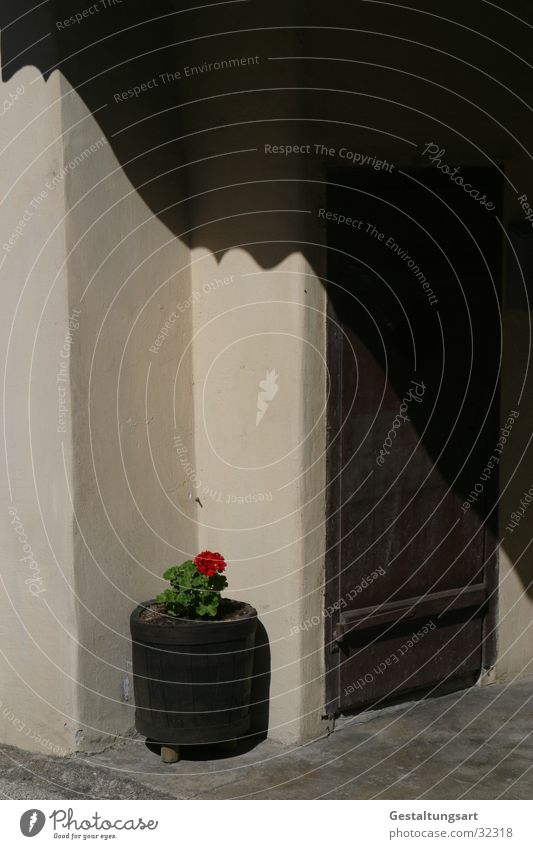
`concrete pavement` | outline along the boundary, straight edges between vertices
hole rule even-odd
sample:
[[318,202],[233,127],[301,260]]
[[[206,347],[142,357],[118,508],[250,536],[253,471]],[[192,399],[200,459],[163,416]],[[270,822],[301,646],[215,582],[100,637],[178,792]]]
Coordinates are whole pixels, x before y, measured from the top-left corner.
[[295,748],[264,741],[247,751],[230,754],[222,749],[182,749],[182,761],[169,767],[162,764],[156,752],[150,750],[142,737],[131,737],[97,755],[60,758],[30,754],[11,747],[0,747],[0,793],[2,798],[83,799],[235,799],[311,799],[319,798],[342,799],[492,799],[496,798],[529,799],[533,798],[533,678],[472,689],[340,720],[331,735]]

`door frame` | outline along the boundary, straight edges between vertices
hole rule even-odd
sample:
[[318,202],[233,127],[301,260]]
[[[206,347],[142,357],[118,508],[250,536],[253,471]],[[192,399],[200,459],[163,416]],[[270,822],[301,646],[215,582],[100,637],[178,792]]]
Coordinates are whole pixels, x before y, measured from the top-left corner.
[[[342,528],[341,523],[341,488],[342,448],[340,436],[342,387],[342,323],[330,295],[333,285],[330,273],[332,248],[328,245],[326,232],[326,363],[328,377],[326,423],[326,506],[325,611],[334,611],[325,617],[324,641],[325,659],[325,712],[329,718],[339,715],[340,687],[340,667],[342,663],[342,653],[336,639],[336,629],[339,610],[333,607],[340,597],[340,564]],[[483,529],[484,580],[487,587],[487,607],[483,620],[483,638],[481,650],[481,676],[488,674],[496,663],[498,647],[497,629],[500,546],[491,537],[490,529],[485,522]],[[495,394],[496,416],[500,426],[501,373],[501,365]],[[502,305],[503,277],[501,261],[495,282]],[[342,171],[353,177],[353,168],[340,169],[336,167],[326,171],[326,185],[329,185],[328,174],[332,169],[337,175]],[[495,507],[494,525],[498,528],[499,502],[498,496]],[[499,497],[499,473],[494,478],[494,486]],[[503,193],[503,179],[500,208],[496,210],[501,219]],[[489,557],[491,542],[494,550]],[[348,178],[345,185],[351,185]]]
[[[329,293],[329,274],[326,290],[327,303],[326,364],[329,383],[327,395],[326,426],[326,532],[325,581],[325,610],[333,610],[335,602],[340,598],[341,578],[340,579],[341,497],[342,447],[340,434],[342,387],[342,334],[340,321]],[[338,713],[340,685],[340,671],[341,655],[336,639],[336,616],[325,616],[326,713],[331,717]],[[335,435],[332,442],[330,435]]]

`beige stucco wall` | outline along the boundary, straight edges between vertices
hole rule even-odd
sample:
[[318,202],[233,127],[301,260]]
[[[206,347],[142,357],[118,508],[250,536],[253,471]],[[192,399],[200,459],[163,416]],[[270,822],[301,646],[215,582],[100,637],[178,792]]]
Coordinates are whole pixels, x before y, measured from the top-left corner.
[[8,484],[1,488],[2,538],[0,641],[0,740],[17,746],[62,754],[73,749],[79,727],[79,705],[77,651],[78,625],[73,591],[75,583],[72,528],[73,450],[70,428],[61,436],[57,431],[64,417],[58,403],[71,410],[70,384],[65,378],[63,353],[69,318],[68,276],[63,264],[66,247],[64,182],[54,182],[63,161],[62,116],[59,103],[60,83],[57,75],[46,84],[29,66],[1,85],[1,100],[19,92],[11,107],[3,113],[0,125],[0,190],[1,272],[3,303],[0,321],[5,399],[1,479]]
[[[322,610],[324,554],[324,462],[325,426],[324,289],[310,267],[297,252],[271,269],[262,269],[243,248],[229,251],[219,260],[201,248],[193,252],[194,310],[194,397],[196,450],[193,470],[187,469],[191,486],[202,505],[197,514],[200,546],[223,551],[229,562],[229,591],[232,596],[248,600],[257,607],[270,642],[272,673],[269,734],[279,740],[292,741],[321,732],[323,707],[322,658],[322,627],[314,627],[310,635],[295,626],[316,615]],[[222,287],[210,290],[210,280],[222,280]],[[266,404],[263,412],[257,401],[264,391]]]
[[[69,303],[81,312],[79,335],[70,360],[75,393],[76,510],[75,545],[81,707],[86,747],[100,745],[133,725],[132,700],[124,701],[124,681],[129,677],[128,617],[133,604],[158,592],[163,569],[205,548],[222,550],[230,565],[230,594],[255,603],[268,634],[271,656],[270,734],[274,739],[294,741],[323,732],[322,628],[291,633],[291,627],[321,613],[324,569],[325,381],[325,292],[314,271],[297,251],[271,269],[261,268],[243,247],[217,256],[205,248],[190,252],[179,237],[180,218],[173,219],[173,233],[139,200],[107,145],[71,175],[67,190]],[[76,94],[63,101],[64,124],[77,127],[65,134],[66,159],[102,136],[101,132]],[[279,392],[259,426],[255,424],[259,383],[273,367],[279,376]],[[172,314],[163,343],[157,336]],[[207,204],[195,216],[213,217]]]
[[[6,453],[12,500],[4,494],[0,688],[0,738],[5,742],[58,754],[100,748],[134,727],[128,616],[135,604],[157,593],[163,568],[197,551],[194,505],[175,461],[173,417],[187,437],[192,434],[191,365],[186,356],[175,384],[176,364],[191,336],[191,311],[182,312],[160,347],[153,347],[170,313],[190,296],[189,252],[151,212],[128,182],[101,130],[82,100],[57,72],[46,82],[29,67],[1,86],[6,94],[24,85],[24,91],[2,122],[2,193],[8,195],[0,213],[3,245],[27,210],[23,232],[0,258],[6,293],[2,335],[6,365]],[[36,558],[33,567],[20,560],[23,555]]]
[[[130,184],[108,143],[72,172],[67,188],[67,261],[70,307],[80,310],[80,327],[71,356],[71,377],[73,388],[73,440],[76,459],[74,544],[80,714],[87,748],[103,745],[133,727],[133,699],[130,656],[129,615],[136,604],[155,595],[164,585],[160,576],[166,567],[196,552],[195,506],[176,460],[173,438],[174,424],[191,440],[192,436],[192,388],[190,342],[192,319],[191,310],[179,311],[190,295],[189,251],[151,211]],[[102,137],[102,131],[79,96],[63,81],[63,114],[65,154],[66,161]]]
[[[53,260],[47,257],[44,276],[54,292],[44,314],[36,363],[41,378],[30,386],[23,370],[29,368],[28,324],[20,324],[12,390],[22,419],[28,390],[33,410],[39,409],[35,473],[47,483],[41,523],[26,432],[14,414],[8,457],[29,481],[15,500],[42,567],[58,558],[61,572],[49,586],[56,614],[34,615],[47,603],[28,594],[15,568],[7,570],[7,584],[15,610],[4,620],[7,634],[6,703],[25,722],[27,704],[59,753],[98,749],[133,729],[133,707],[128,619],[132,606],[158,592],[162,570],[207,546],[223,550],[231,564],[230,593],[256,604],[266,629],[272,655],[271,737],[285,741],[322,733],[322,630],[314,627],[312,639],[292,627],[321,611],[323,589],[324,365],[324,291],[314,272],[297,251],[270,270],[264,270],[242,249],[217,258],[206,250],[193,253],[175,235],[179,212],[171,232],[135,193],[96,121],[65,79],[55,73],[46,85],[41,79],[31,90],[55,101],[55,122],[47,121],[51,138],[58,138],[53,156],[40,167],[63,175],[54,196],[59,227]],[[258,383],[272,366],[279,373],[279,394],[256,429]],[[198,492],[176,449],[179,435],[203,485],[223,493],[223,500]],[[1,723],[4,741],[50,750],[38,740],[23,739],[12,719]],[[63,359],[62,383],[69,399],[57,434],[57,358]],[[32,654],[17,628],[18,617],[29,619],[38,647]],[[22,284],[28,253],[14,250],[8,261]],[[22,207],[42,177],[34,171],[15,197]],[[46,293],[34,282],[31,291],[36,321]],[[30,142],[12,158],[15,174],[32,151]],[[50,235],[53,218],[48,205],[41,222],[43,242]],[[18,551],[15,533],[7,526],[6,539],[14,558]],[[40,669],[29,681],[17,678],[25,666]],[[209,441],[231,454],[214,461]],[[54,537],[54,554],[39,551],[47,536]],[[28,700],[28,687],[36,688],[35,704]],[[70,315],[69,344],[61,357]],[[27,106],[30,116],[38,107],[34,98]],[[236,463],[262,469],[235,470]],[[206,398],[201,389],[210,368]]]

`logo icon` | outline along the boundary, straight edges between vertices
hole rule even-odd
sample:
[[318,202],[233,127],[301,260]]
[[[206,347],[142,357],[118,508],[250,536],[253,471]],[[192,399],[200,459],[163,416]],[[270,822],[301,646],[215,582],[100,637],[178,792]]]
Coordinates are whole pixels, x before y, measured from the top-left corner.
[[258,392],[257,403],[256,426],[258,426],[267,410],[270,402],[271,402],[277,393],[279,388],[277,382],[279,376],[273,368],[272,370],[267,371],[265,379],[259,382],[260,391]]
[[27,837],[32,837],[37,835],[41,831],[45,824],[46,820],[45,814],[41,810],[35,809],[30,809],[23,813],[20,819],[20,828],[23,835]]

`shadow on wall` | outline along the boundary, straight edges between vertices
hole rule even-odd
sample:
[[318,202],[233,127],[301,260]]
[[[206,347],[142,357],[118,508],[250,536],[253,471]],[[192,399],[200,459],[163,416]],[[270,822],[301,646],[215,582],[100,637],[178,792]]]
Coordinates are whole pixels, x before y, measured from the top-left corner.
[[[349,2],[197,2],[190,4],[160,0],[149,5],[131,0],[101,0],[90,7],[84,0],[40,4],[5,0],[0,11],[2,72],[7,81],[24,65],[34,65],[46,79],[58,68],[95,116],[129,180],[154,214],[189,247],[206,247],[217,256],[241,244],[263,268],[272,268],[292,251],[302,252],[315,269],[324,269],[324,245],[328,244],[331,301],[360,358],[370,357],[375,365],[374,388],[380,383],[394,398],[373,431],[386,437],[390,416],[414,373],[429,386],[425,405],[412,405],[411,418],[423,451],[437,467],[435,474],[453,483],[459,504],[466,503],[499,439],[499,416],[505,422],[506,410],[492,390],[498,381],[500,365],[501,253],[502,237],[488,211],[462,194],[422,151],[430,138],[456,147],[449,160],[486,166],[473,177],[501,209],[505,176],[492,150],[511,150],[508,134],[471,103],[484,104],[476,78],[463,74],[466,59],[503,79],[498,52],[466,31],[449,30],[439,19],[408,16],[399,8]],[[497,474],[491,474],[482,498],[473,499],[468,509],[489,525],[492,543],[498,538],[495,506]],[[506,408],[516,410],[515,376],[525,369],[526,337],[518,360],[507,369]],[[484,25],[515,42],[523,37],[494,9],[486,8]],[[428,303],[427,291],[403,261],[402,250],[429,279],[439,305]],[[475,25],[475,14],[459,3],[443,4],[441,13]],[[492,112],[505,115],[508,97],[503,88],[486,88]],[[523,482],[510,485],[503,510],[512,512],[522,493]],[[524,589],[531,595],[532,568],[522,558],[517,567]],[[326,175],[332,166],[344,166],[329,181],[346,187],[326,196]],[[447,123],[450,113],[469,140],[463,149]],[[412,179],[424,165],[426,192],[421,203]],[[334,216],[339,207],[362,227],[342,227]],[[527,86],[526,72],[517,81],[516,70],[507,56],[514,91]],[[427,410],[440,397],[437,421],[427,431]],[[532,417],[523,409],[518,429],[525,440]],[[483,237],[481,254],[463,227]],[[458,461],[472,445],[474,449],[458,478]],[[447,451],[440,451],[452,427],[454,436]],[[407,209],[412,209],[417,223],[406,226]],[[392,234],[398,251],[382,247]],[[453,36],[454,56],[442,55]],[[411,177],[402,175],[397,163],[410,166]],[[369,224],[384,234],[384,241],[372,236]],[[466,388],[458,378],[462,371],[470,381]],[[321,238],[308,238],[316,226]]]
[[[63,2],[54,1],[31,10],[35,3],[6,2],[1,11],[3,80],[9,80],[23,65],[35,65],[46,79],[58,68],[95,116],[125,173],[151,210],[179,238],[191,246],[206,246],[215,253],[239,244],[257,243],[247,247],[262,266],[274,266],[289,252],[298,248],[299,213],[286,217],[278,210],[295,208],[296,187],[269,182],[278,176],[278,162],[267,160],[259,153],[273,119],[286,117],[292,121],[297,113],[295,91],[280,92],[275,89],[293,84],[284,67],[268,60],[268,44],[286,52],[300,52],[297,32],[291,28],[300,11],[281,3],[267,5],[229,0],[225,3],[197,2],[191,4],[160,0],[150,5],[132,0],[96,2],[99,11],[85,16],[89,4],[82,0]],[[275,17],[290,28],[270,40],[264,27]],[[187,207],[188,228],[183,232],[183,204]],[[286,242],[294,234],[294,244]]]

